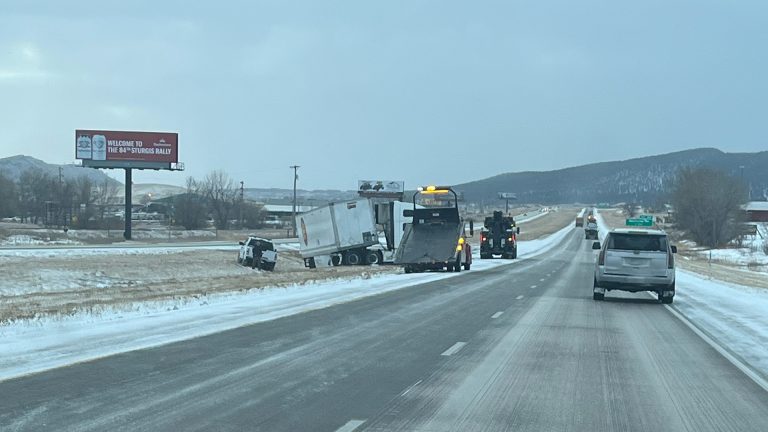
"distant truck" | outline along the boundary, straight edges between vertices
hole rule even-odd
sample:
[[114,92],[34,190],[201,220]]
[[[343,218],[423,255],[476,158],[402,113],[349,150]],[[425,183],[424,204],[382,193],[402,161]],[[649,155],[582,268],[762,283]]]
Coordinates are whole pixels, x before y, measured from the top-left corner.
[[598,238],[598,225],[594,222],[588,222],[585,228],[585,239],[592,239],[597,240]]
[[575,226],[578,227],[583,227],[584,219],[584,217],[580,215],[575,218]]
[[383,257],[380,250],[370,250],[369,246],[378,245],[379,241],[374,219],[374,212],[371,202],[367,198],[348,201],[336,202],[316,208],[296,216],[296,221],[300,247],[299,252],[305,263],[306,267],[315,268],[318,257],[330,257],[332,265],[352,265],[381,263]]
[[520,231],[512,217],[505,217],[501,211],[494,211],[492,217],[485,217],[484,226],[481,231],[480,254],[480,259],[490,259],[497,255],[504,259],[513,259],[517,258],[517,235]]
[[[412,217],[412,222],[406,225],[402,239],[395,253],[394,263],[403,266],[406,273],[419,272],[430,270],[443,270],[459,272],[463,269],[469,271],[472,261],[471,247],[466,240],[465,224],[459,214],[457,194],[449,187],[428,186],[418,189],[413,198],[413,209],[404,211],[403,216]],[[418,208],[416,203],[417,197],[424,195],[431,196],[452,194],[453,206],[446,206]],[[470,221],[470,235],[472,235],[473,227]]]

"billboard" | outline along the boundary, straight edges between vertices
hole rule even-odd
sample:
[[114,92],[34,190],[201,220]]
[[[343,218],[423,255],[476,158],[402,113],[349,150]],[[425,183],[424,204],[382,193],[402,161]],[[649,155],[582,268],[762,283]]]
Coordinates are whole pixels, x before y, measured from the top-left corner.
[[169,169],[171,164],[178,164],[178,134],[166,132],[105,131],[101,130],[75,130],[75,145],[76,159],[82,160],[84,166],[107,168],[164,168]]
[[511,199],[516,200],[517,198],[516,193],[503,192],[499,192],[498,195],[498,199]]
[[373,180],[358,180],[358,194],[366,196],[384,196],[399,195],[404,192],[404,181]]

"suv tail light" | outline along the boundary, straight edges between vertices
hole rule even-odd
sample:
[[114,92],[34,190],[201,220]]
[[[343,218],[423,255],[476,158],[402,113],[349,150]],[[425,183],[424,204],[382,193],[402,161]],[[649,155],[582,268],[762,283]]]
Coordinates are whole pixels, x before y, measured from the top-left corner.
[[668,250],[668,269],[673,269],[674,267],[674,255],[671,250]]
[[606,248],[604,247],[600,250],[598,261],[598,265],[603,266],[605,261]]

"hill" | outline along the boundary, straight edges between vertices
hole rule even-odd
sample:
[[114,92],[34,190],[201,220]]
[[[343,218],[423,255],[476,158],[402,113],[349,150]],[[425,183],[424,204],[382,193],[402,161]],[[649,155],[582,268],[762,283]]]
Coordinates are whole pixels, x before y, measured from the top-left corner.
[[81,176],[87,176],[95,184],[103,183],[105,180],[115,184],[120,184],[119,182],[111,178],[100,170],[80,167],[70,164],[59,165],[55,164],[50,164],[30,156],[19,155],[9,157],[0,159],[0,174],[14,181],[18,181],[21,176],[25,171],[32,170],[38,170],[47,174],[55,178],[59,177],[59,169],[61,166],[61,173],[64,179],[75,179]]
[[653,204],[667,196],[679,171],[687,167],[709,167],[721,170],[738,177],[743,172],[744,181],[751,185],[752,198],[761,197],[768,188],[768,152],[746,153],[725,153],[715,148],[701,148],[621,161],[597,163],[551,171],[507,173],[455,186],[455,190],[463,192],[467,201],[478,202],[497,200],[497,192],[516,192],[519,202],[536,202],[545,204],[578,202],[591,203],[628,201],[649,204]]

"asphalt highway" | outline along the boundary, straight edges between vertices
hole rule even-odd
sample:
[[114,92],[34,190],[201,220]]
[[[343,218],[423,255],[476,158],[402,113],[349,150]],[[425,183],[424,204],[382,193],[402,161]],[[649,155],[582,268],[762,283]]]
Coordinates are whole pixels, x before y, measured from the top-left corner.
[[594,302],[591,295],[594,254],[578,229],[559,246],[543,256],[484,271],[468,271],[454,277],[327,308],[168,345],[113,356],[0,383],[0,430],[143,431],[353,431],[768,431],[768,393],[654,299],[646,295],[609,293],[605,302]]

